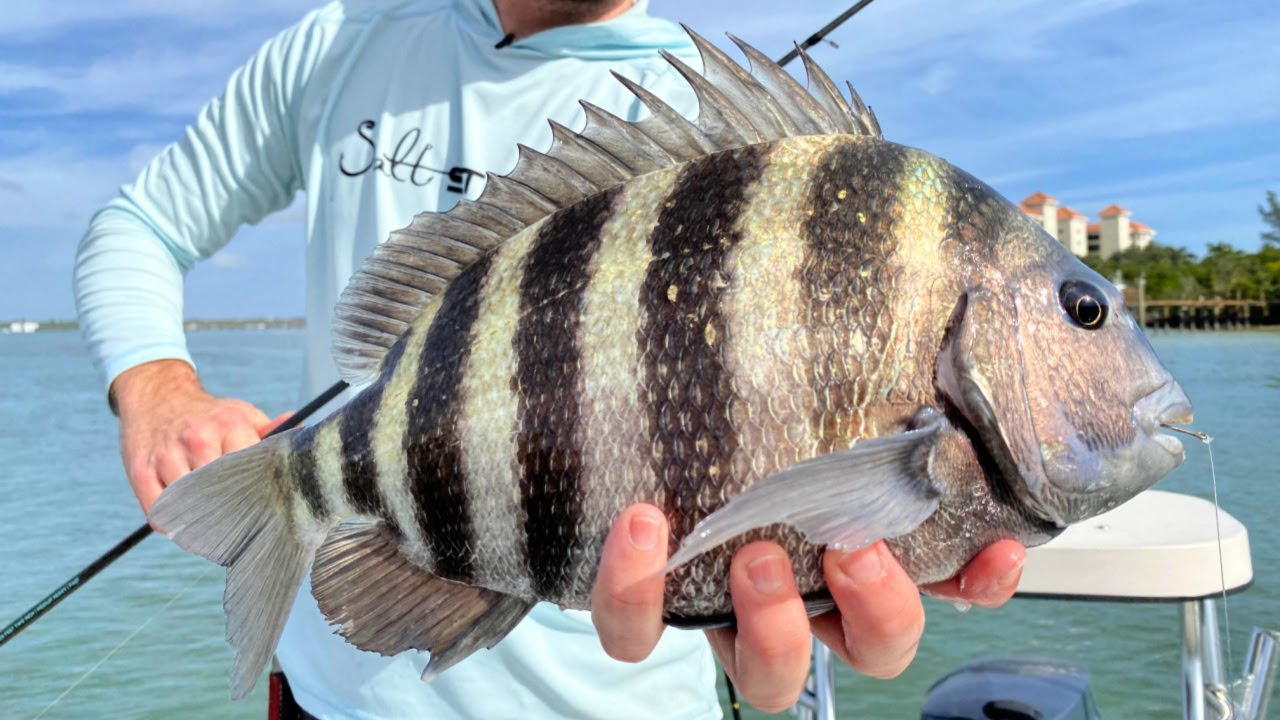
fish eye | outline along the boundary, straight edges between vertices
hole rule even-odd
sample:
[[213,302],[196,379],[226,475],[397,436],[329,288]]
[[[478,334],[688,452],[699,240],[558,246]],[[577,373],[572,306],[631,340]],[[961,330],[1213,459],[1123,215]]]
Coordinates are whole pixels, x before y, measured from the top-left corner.
[[1094,330],[1102,327],[1108,314],[1108,307],[1105,296],[1100,289],[1086,282],[1072,280],[1062,284],[1059,294],[1061,306],[1076,324],[1085,329]]

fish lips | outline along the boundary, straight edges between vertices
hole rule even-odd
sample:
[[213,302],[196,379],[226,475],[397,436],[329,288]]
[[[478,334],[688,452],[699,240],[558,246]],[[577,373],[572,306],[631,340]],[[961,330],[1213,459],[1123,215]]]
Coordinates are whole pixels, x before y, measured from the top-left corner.
[[1159,388],[1137,401],[1134,407],[1134,417],[1138,426],[1147,437],[1181,462],[1185,456],[1182,444],[1178,438],[1162,431],[1161,424],[1188,424],[1193,421],[1194,413],[1190,400],[1177,382],[1170,379]]
[[1054,522],[1062,526],[1111,510],[1152,486],[1181,463],[1185,457],[1181,441],[1161,430],[1161,423],[1189,423],[1193,416],[1192,404],[1180,386],[1170,378],[1134,403],[1131,416],[1137,429],[1132,441],[1123,446],[1090,450],[1077,445],[1072,451],[1046,457],[1043,470],[1048,483],[1039,489],[1039,500]]

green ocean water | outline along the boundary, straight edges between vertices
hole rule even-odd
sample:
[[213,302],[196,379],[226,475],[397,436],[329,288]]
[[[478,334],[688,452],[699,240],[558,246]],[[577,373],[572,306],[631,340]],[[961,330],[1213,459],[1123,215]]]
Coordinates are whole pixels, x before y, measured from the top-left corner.
[[[174,718],[260,718],[266,716],[263,683],[245,701],[229,702],[227,680],[232,654],[223,641],[222,571],[153,536],[0,651],[0,718]],[[115,422],[78,336],[72,332],[0,336],[0,457],[0,623],[7,623],[139,525],[142,518],[119,467]],[[999,610],[957,611],[947,604],[927,599],[928,624],[917,660],[903,676],[890,681],[871,680],[842,669],[838,674],[838,704],[843,718],[916,718],[927,687],[953,667],[978,656],[1009,655],[1052,657],[1076,663],[1090,671],[1099,705],[1107,718],[1165,718],[1179,715],[1179,642],[1177,606],[1015,600]],[[1229,670],[1238,673],[1251,625],[1280,625],[1280,332],[1156,334],[1151,341],[1197,405],[1197,427],[1213,435],[1221,505],[1249,527],[1256,580],[1251,589],[1228,600],[1233,650]],[[271,416],[295,407],[302,336],[294,331],[217,331],[192,334],[192,349],[212,390],[253,400]],[[1188,461],[1157,487],[1212,498],[1207,451],[1188,445]]]

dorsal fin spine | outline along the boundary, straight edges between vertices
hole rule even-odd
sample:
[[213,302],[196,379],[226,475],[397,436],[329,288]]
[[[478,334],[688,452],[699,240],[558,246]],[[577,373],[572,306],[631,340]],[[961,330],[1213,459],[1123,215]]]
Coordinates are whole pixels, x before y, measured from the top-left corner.
[[837,132],[856,134],[858,129],[848,105],[831,79],[798,44],[796,46],[805,68],[809,93],[813,95],[824,108],[835,125]]
[[613,76],[639,99],[653,116],[634,125],[660,145],[674,158],[689,158],[713,152],[715,148],[701,128],[689,121],[659,98],[635,82],[614,71]]
[[582,163],[579,167],[589,167],[592,171],[590,179],[593,183],[602,188],[625,182],[631,177],[628,168],[613,155],[581,135],[554,121],[550,121],[553,135],[553,146],[550,153],[554,154],[559,150],[581,153],[584,161],[590,159],[595,163]]
[[[582,132],[584,136],[608,150],[626,164],[631,171],[636,176],[676,164],[674,158],[648,136],[636,129],[634,125],[586,101],[580,101],[587,118],[587,125]],[[620,156],[621,150],[624,146],[631,151],[630,158]],[[620,148],[618,152],[611,150],[609,145],[614,145]]]

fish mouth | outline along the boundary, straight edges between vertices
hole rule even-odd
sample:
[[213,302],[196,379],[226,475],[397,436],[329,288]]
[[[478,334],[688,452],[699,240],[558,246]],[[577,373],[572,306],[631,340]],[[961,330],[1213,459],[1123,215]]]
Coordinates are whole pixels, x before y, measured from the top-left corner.
[[1191,423],[1193,419],[1193,409],[1189,399],[1176,381],[1170,380],[1140,400],[1134,405],[1134,416],[1139,426],[1147,436],[1167,452],[1182,461],[1184,454],[1183,445],[1177,437],[1162,431],[1162,425],[1183,425]]

